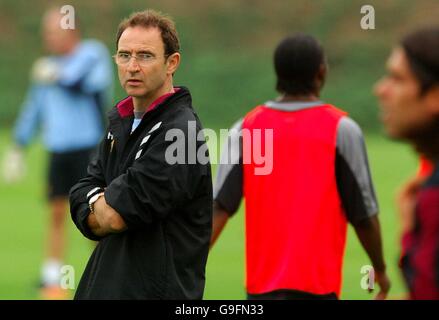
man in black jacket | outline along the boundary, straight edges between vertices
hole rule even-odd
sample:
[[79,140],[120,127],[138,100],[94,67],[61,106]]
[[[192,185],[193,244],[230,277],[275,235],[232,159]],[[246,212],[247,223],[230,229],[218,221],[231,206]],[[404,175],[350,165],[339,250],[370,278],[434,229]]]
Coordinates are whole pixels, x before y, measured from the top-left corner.
[[[88,263],[78,287],[75,299],[202,299],[205,282],[205,268],[211,231],[212,207],[212,185],[209,161],[186,161],[203,148],[207,152],[200,122],[191,105],[191,95],[185,87],[173,87],[173,76],[180,62],[179,42],[173,21],[161,14],[153,11],[134,13],[120,24],[117,36],[117,52],[114,57],[118,68],[120,83],[129,96],[120,102],[109,113],[109,128],[97,155],[88,167],[88,175],[72,188],[70,196],[72,219],[84,236],[99,242]],[[179,154],[176,163],[174,150]],[[197,135],[196,141],[190,138]]]

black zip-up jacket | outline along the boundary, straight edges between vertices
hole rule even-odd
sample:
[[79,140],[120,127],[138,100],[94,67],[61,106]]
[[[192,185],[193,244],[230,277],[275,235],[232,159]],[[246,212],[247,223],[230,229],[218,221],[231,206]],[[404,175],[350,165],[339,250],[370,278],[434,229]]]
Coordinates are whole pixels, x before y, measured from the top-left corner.
[[[205,283],[205,273],[212,223],[212,186],[210,162],[187,162],[199,150],[208,151],[203,136],[193,139],[202,129],[200,122],[191,105],[192,101],[189,91],[181,86],[178,91],[145,115],[137,128],[131,133],[133,118],[132,103],[126,103],[130,98],[124,100],[109,112],[109,128],[97,154],[88,166],[88,175],[72,188],[70,194],[71,216],[76,226],[86,238],[99,241],[88,263],[78,286],[75,299],[202,299]],[[96,187],[106,188],[104,196],[107,203],[119,213],[127,225],[127,230],[121,233],[110,234],[100,238],[93,234],[87,224],[87,217],[90,213],[86,194]],[[170,164],[166,159],[175,148],[177,140],[184,143],[183,147],[185,164]],[[179,135],[180,140],[172,133],[179,129],[185,135]],[[196,148],[190,147],[189,143],[196,143]],[[168,132],[173,139],[167,137]]]

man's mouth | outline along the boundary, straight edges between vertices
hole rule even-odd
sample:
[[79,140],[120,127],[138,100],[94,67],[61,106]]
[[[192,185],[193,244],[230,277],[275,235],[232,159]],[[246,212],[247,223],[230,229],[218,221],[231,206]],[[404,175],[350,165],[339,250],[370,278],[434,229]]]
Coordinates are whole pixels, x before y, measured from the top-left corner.
[[381,110],[381,112],[379,114],[379,119],[384,123],[388,122],[389,120],[389,113],[383,110]]
[[127,84],[130,85],[138,85],[142,83],[142,81],[137,79],[129,79],[128,81],[127,79]]

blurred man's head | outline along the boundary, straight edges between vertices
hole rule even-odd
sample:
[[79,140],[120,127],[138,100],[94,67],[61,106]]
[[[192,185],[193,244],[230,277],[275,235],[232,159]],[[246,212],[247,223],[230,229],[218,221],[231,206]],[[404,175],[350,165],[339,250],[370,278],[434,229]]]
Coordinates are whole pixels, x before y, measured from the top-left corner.
[[421,153],[432,154],[439,144],[439,28],[432,28],[418,31],[409,35],[402,40],[399,46],[394,49],[387,63],[388,74],[377,84],[375,91],[380,101],[382,122],[388,135],[397,139],[404,139],[412,142]]
[[172,77],[178,67],[180,60],[180,48],[178,36],[175,27],[174,22],[168,17],[152,10],[134,13],[120,24],[117,34],[117,39],[116,43],[117,51],[115,58],[118,68],[119,79],[122,86],[130,96],[141,98],[155,97],[163,88],[172,84]]
[[64,55],[70,53],[76,46],[80,39],[80,36],[78,28],[77,23],[75,23],[75,29],[63,29],[61,26],[61,21],[64,15],[60,12],[60,8],[52,8],[45,13],[43,17],[42,26],[42,34],[45,47],[48,52],[52,54],[59,55]]
[[274,54],[274,64],[277,77],[277,91],[285,95],[301,97],[311,95],[319,96],[321,90],[323,86],[326,74],[326,60],[323,48],[314,38],[308,35],[298,34],[297,35],[288,37],[281,41],[277,47]]

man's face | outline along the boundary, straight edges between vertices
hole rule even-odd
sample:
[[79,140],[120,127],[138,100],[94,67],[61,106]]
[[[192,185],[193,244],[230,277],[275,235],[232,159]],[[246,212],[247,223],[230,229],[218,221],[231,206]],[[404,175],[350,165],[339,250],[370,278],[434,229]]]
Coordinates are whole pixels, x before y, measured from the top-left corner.
[[130,54],[134,56],[141,55],[151,57],[146,61],[141,62],[132,57],[128,63],[122,65],[118,64],[118,73],[121,86],[124,88],[128,95],[139,98],[154,97],[163,87],[166,81],[170,79],[178,64],[174,63],[176,53],[168,58],[165,55],[165,49],[160,30],[154,27],[146,28],[140,27],[128,27],[122,34],[118,43],[118,50],[117,54],[126,53]]
[[401,139],[410,139],[428,127],[435,115],[432,109],[431,100],[428,95],[421,95],[420,88],[420,84],[411,70],[408,60],[402,48],[396,48],[393,51],[387,63],[388,74],[375,85],[375,93],[379,98],[381,113],[380,115],[387,134],[392,138]]
[[49,53],[57,55],[63,55],[69,53],[72,48],[77,36],[75,30],[69,30],[71,29],[63,30],[61,27],[61,21],[62,15],[57,11],[50,11],[44,18],[42,28],[42,35],[45,47]]

